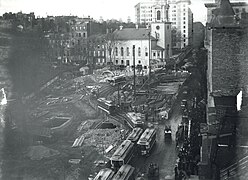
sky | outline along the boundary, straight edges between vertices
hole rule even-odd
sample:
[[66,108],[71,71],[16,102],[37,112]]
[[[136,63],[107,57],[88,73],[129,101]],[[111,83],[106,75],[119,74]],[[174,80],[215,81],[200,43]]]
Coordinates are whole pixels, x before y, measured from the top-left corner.
[[[34,12],[36,16],[46,17],[47,15],[51,15],[55,16],[60,15],[75,15],[79,17],[85,17],[90,16],[97,20],[100,19],[100,15],[104,20],[111,19],[117,19],[117,20],[121,19],[126,22],[129,15],[131,19],[135,23],[135,11],[134,6],[139,2],[143,0],[0,0],[0,16],[6,12],[13,12],[15,13],[21,11],[24,13]],[[200,21],[204,23],[206,20],[206,9],[203,2],[210,2],[214,0],[191,0],[191,9],[194,15],[194,21]]]

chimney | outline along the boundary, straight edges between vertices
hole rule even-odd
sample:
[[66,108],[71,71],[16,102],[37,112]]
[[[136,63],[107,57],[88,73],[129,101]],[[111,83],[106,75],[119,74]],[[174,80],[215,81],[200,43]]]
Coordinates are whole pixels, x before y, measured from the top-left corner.
[[119,25],[119,30],[122,30],[123,28],[122,24],[120,27]]
[[136,23],[135,28],[138,29],[138,24],[137,25]]

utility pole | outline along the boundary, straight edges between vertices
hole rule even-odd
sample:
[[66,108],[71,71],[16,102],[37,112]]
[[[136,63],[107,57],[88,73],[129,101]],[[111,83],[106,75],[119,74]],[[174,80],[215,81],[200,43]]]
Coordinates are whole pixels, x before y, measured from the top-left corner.
[[134,86],[134,97],[136,97],[136,84],[135,77],[136,79],[135,70],[135,45],[133,45],[133,60],[134,74],[134,80],[133,78]]
[[149,53],[148,56],[149,60],[148,58],[148,65],[149,67],[148,72],[149,70],[148,75],[148,93],[150,89],[151,77],[151,52],[152,54],[151,47],[151,32],[149,32],[148,35],[149,42],[148,43],[148,49]]
[[118,85],[118,104],[120,108],[120,83],[116,84]]
[[164,51],[161,51],[161,56],[163,67],[164,69],[164,62],[165,60],[163,56]]
[[150,61],[151,59],[151,32],[148,33],[149,40],[148,44],[149,43],[148,45],[149,47],[148,46],[149,52],[148,56],[149,55],[148,59],[149,57],[148,62],[149,70],[148,74],[149,82],[150,84],[150,79],[151,65]]

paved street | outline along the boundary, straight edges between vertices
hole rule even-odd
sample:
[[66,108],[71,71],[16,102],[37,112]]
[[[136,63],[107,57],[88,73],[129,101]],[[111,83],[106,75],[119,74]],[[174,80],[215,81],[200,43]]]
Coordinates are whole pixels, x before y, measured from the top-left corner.
[[150,163],[156,163],[159,165],[160,169],[160,179],[173,179],[174,175],[174,167],[176,163],[177,156],[177,152],[175,140],[175,132],[176,134],[178,124],[181,122],[180,107],[178,103],[175,107],[174,113],[169,120],[164,123],[166,124],[170,124],[172,128],[172,141],[167,140],[169,139],[164,139],[164,124],[162,123],[158,125],[154,125],[157,130],[157,141],[152,151],[152,154],[148,157],[135,157],[132,163],[136,168],[145,173]]

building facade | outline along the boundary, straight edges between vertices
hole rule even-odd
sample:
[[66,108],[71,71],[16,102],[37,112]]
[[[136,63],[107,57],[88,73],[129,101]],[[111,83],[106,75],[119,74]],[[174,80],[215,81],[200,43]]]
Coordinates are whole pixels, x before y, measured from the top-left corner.
[[172,22],[172,28],[176,28],[177,36],[180,36],[176,38],[175,38],[177,42],[173,43],[175,47],[182,48],[192,43],[193,38],[193,32],[192,34],[193,26],[193,14],[190,8],[189,9],[190,2],[191,4],[190,0],[167,0],[169,1],[163,0],[165,1],[157,0],[152,0],[148,2],[142,2],[138,3],[135,7],[135,11],[136,23],[139,24],[149,24],[152,22]]
[[191,9],[189,8],[190,2],[191,4],[190,0],[172,0],[164,1],[156,0],[152,0],[148,2],[141,2],[136,5],[135,8],[136,23],[139,24],[144,24],[142,23],[148,24],[152,22],[172,22],[172,28],[175,28],[177,32],[177,35],[180,36],[175,44],[176,47],[182,48],[192,43],[193,18],[193,15]]
[[107,35],[105,34],[97,34],[89,37],[87,41],[87,47],[88,57],[87,64],[92,67],[95,68],[105,66],[107,65],[106,54],[106,39]]
[[172,22],[172,27],[177,29],[178,35],[180,39],[179,42],[176,42],[176,47],[180,47],[182,48],[188,45],[191,45],[193,40],[193,31],[192,33],[193,27],[193,14],[189,6],[191,4],[190,0],[169,0],[168,3],[170,7],[169,10],[169,21]]
[[[238,136],[236,133],[239,115],[238,106],[238,96],[243,91],[247,92],[247,83],[246,79],[248,78],[247,69],[248,69],[247,54],[246,50],[248,46],[247,39],[247,16],[241,15],[241,19],[237,18],[232,4],[227,0],[220,0],[214,5],[216,8],[212,10],[212,17],[207,25],[205,45],[208,52],[207,75],[207,93],[206,119],[206,123],[201,125],[201,126],[206,128],[201,128],[202,139],[201,156],[201,161],[199,164],[199,179],[219,179],[225,168],[231,164],[236,157],[237,143],[236,139]],[[243,97],[247,97],[246,92]],[[243,98],[247,102],[247,99]]]
[[135,65],[136,66],[142,67],[142,69],[149,69],[153,61],[164,62],[172,55],[171,48],[171,23],[165,22],[160,22],[156,23],[152,23],[150,28],[139,28],[137,24],[135,28],[124,28],[120,27],[120,29],[115,31],[113,34],[112,42],[109,43],[109,48],[106,48],[107,50],[106,54],[107,62],[110,62],[115,65],[121,65],[131,67]]
[[77,62],[81,62],[86,59],[87,51],[87,40],[88,36],[87,25],[88,27],[87,22],[81,21],[73,21],[75,22],[70,25],[70,45],[69,45],[71,52],[71,61]]
[[[136,23],[139,24],[147,24],[158,21],[161,22],[167,22],[168,20],[168,9],[169,7],[167,2],[166,1],[152,0],[148,2],[141,2],[136,5],[135,6],[135,11]],[[159,18],[156,17],[159,16]]]
[[[55,31],[49,31],[45,37],[47,38],[49,46],[49,54],[51,59],[58,60],[64,63],[76,63],[76,65],[80,63],[90,62],[93,61],[90,55],[89,51],[94,51],[90,42],[89,37],[94,36],[90,39],[92,40],[96,34],[105,34],[106,30],[103,25],[103,24],[96,22],[90,17],[86,18],[80,18],[76,17],[66,18],[60,17],[59,22],[55,16],[53,21],[55,27]],[[58,29],[65,29],[62,31],[58,31]],[[94,62],[96,61],[94,58]]]

